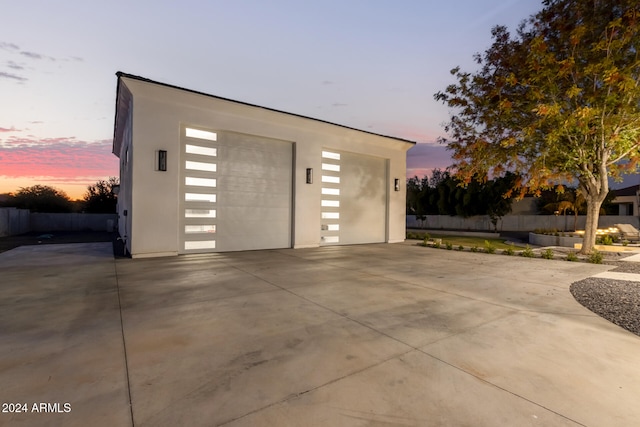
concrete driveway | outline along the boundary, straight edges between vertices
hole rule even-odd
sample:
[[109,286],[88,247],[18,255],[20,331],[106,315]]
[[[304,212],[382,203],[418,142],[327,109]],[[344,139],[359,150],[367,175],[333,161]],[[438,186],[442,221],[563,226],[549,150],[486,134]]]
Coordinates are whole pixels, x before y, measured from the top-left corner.
[[[154,259],[113,259],[110,244],[92,243],[22,247],[0,254],[0,402],[27,404],[27,413],[0,412],[0,425],[193,426],[637,426],[640,419],[640,338],[592,314],[573,299],[568,290],[570,283],[607,270],[608,266],[430,249],[405,244],[326,247],[314,249],[260,251]],[[32,404],[42,405],[52,411],[36,412]]]

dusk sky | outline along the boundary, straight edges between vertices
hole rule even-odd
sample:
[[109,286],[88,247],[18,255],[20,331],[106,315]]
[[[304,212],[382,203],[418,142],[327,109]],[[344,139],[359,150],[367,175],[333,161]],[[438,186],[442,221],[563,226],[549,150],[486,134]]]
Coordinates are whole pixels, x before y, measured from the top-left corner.
[[359,0],[310,2],[286,0],[260,1],[86,1],[67,0],[63,2],[21,0],[2,4],[3,20],[0,37],[0,194],[39,183],[60,188],[73,198],[81,198],[89,184],[118,174],[118,160],[111,152],[117,70],[182,87],[391,136],[395,136],[419,142],[407,155],[408,176],[420,175],[451,163],[447,151],[435,143],[449,114],[446,107],[433,100],[433,94],[454,81],[448,70],[458,65],[467,70],[475,70],[472,55],[490,46],[490,28],[500,23],[514,30],[520,21],[541,8],[541,0],[493,0],[413,1]]

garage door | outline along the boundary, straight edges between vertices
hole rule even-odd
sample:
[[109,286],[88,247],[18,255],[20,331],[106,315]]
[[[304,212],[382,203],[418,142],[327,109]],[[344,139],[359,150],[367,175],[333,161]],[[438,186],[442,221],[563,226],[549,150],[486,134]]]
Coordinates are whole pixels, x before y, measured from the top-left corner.
[[387,159],[330,149],[324,149],[322,153],[321,241],[321,245],[342,244],[377,243],[386,241],[387,195]]
[[180,243],[181,253],[189,253],[284,248],[291,248],[292,150],[293,143],[231,132],[220,132],[184,127],[182,142],[181,177],[181,206]]

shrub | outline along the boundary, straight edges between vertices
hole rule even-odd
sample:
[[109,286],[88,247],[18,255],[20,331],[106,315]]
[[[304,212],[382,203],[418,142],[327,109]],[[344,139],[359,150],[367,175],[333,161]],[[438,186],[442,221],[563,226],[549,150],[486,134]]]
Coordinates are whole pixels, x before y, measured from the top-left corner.
[[489,254],[491,254],[495,253],[496,248],[495,247],[492,243],[487,240],[485,240],[485,252]]
[[622,245],[625,246],[629,246],[627,245],[631,242],[630,241],[625,239],[625,240],[622,241]]
[[512,256],[514,255],[514,251],[513,247],[506,248],[508,249],[503,250],[503,254],[505,255]]
[[429,245],[428,244],[429,239],[427,235],[424,236],[426,237],[424,237],[422,245],[425,246]]
[[471,247],[470,251],[473,252],[478,252],[479,250],[477,246],[472,246],[474,247]]
[[601,241],[603,245],[612,245],[613,243],[613,238],[609,235],[604,235],[603,237],[602,235]]
[[464,246],[460,245],[457,247],[458,252],[459,251],[463,251],[464,250]]
[[567,255],[566,260],[570,262],[574,262],[579,260],[578,259],[577,255],[573,252],[569,252]]
[[446,245],[446,249],[448,250],[452,250],[453,248],[453,244],[450,242],[446,242],[445,245]]
[[554,258],[554,254],[552,249],[551,248],[547,248],[541,253],[541,257],[545,259],[552,259]]
[[441,242],[438,240],[436,240],[435,242],[434,240],[433,247],[438,249],[439,248],[441,247]]
[[594,249],[590,255],[589,253],[588,259],[587,259],[589,263],[597,264],[601,264],[603,259],[603,255],[598,251]]
[[528,244],[523,251],[520,252],[520,256],[532,258],[535,256],[533,251]]

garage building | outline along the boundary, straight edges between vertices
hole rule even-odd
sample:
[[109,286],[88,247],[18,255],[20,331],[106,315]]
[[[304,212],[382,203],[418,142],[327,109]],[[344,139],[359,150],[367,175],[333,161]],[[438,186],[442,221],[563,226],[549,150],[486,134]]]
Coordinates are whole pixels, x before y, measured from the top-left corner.
[[113,152],[120,160],[120,188],[118,196],[118,231],[131,257],[164,256],[193,253],[285,248],[304,248],[328,245],[393,242],[402,242],[405,237],[405,196],[406,152],[415,142],[367,132],[319,120],[197,92],[123,73],[118,73]]

